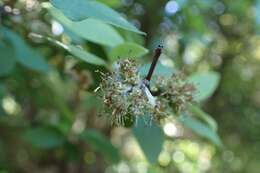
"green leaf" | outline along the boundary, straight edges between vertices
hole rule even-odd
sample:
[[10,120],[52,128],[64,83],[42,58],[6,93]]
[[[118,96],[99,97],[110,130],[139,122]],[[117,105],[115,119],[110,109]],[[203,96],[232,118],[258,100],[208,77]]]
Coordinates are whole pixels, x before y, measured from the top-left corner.
[[[175,72],[174,68],[167,66],[160,64],[162,63],[157,63],[157,64],[154,71],[153,76],[160,76],[169,77]],[[140,68],[139,72],[141,76],[145,76],[147,75],[151,65],[150,63],[148,64],[146,64]]]
[[257,0],[256,3],[256,11],[255,9],[256,15],[255,13],[256,19],[256,24],[260,26],[260,0]]
[[65,152],[67,157],[66,157],[68,161],[76,162],[80,162],[80,161],[82,158],[84,154],[81,150],[81,148],[76,144],[71,143],[67,142],[66,144],[65,142],[64,149]]
[[76,46],[72,45],[67,45],[57,40],[53,39],[49,37],[44,36],[36,34],[31,34],[32,37],[40,38],[41,39],[45,39],[58,46],[63,48],[73,55],[81,60],[82,60],[88,63],[96,65],[106,65],[106,62],[102,59],[101,58],[96,56],[96,55],[90,53]]
[[83,140],[95,150],[100,153],[103,154],[106,159],[114,163],[115,163],[119,162],[120,158],[119,153],[118,151],[104,135],[97,131],[93,129],[89,129],[84,131],[80,134],[80,138]]
[[85,39],[95,43],[100,44],[107,46],[114,47],[124,42],[124,41],[120,34],[112,27],[98,20],[89,18],[85,20],[78,22],[74,22],[70,20],[65,16],[58,10],[57,9],[52,7],[49,3],[45,3],[45,5],[52,16],[68,29],[76,34],[81,37]]
[[195,85],[196,89],[197,90],[195,95],[194,98],[197,101],[202,101],[209,98],[214,92],[216,89],[218,85],[220,80],[220,76],[218,73],[214,72],[205,72],[203,73],[196,73],[191,76],[188,78],[188,82],[192,83]]
[[217,131],[217,127],[218,129],[216,121],[208,114],[205,112],[200,108],[199,107],[192,104],[187,104],[187,107],[190,112],[193,113],[194,116],[196,116],[202,120],[206,122],[213,131]]
[[0,99],[5,95],[6,91],[6,90],[5,86],[1,83],[0,84]]
[[99,57],[84,50],[77,47],[78,46],[71,45],[69,45],[64,48],[73,55],[77,57],[82,60],[91,64],[100,65],[105,65],[105,61],[103,60]]
[[18,62],[25,66],[25,67],[42,72],[46,72],[50,69],[49,68],[48,64],[42,56],[31,48],[19,35],[5,27],[1,27],[0,30],[0,37],[1,35],[5,38],[11,43],[14,49],[14,52],[16,56]]
[[2,99],[6,94],[7,90],[3,84],[1,82],[0,85],[0,117],[6,115],[6,114],[1,104],[2,103]]
[[31,128],[25,131],[22,137],[27,142],[31,144],[31,145],[40,149],[50,149],[61,146],[65,142],[66,138],[58,131],[57,130],[50,127],[38,127],[36,128]]
[[106,0],[97,0],[97,1],[105,4],[111,7],[115,7],[113,8],[121,6],[122,4],[121,0],[108,0],[110,1]]
[[0,45],[0,76],[4,76],[10,74],[8,73],[12,73],[11,72],[15,66],[16,61],[14,51],[12,47],[7,44],[6,44],[3,42],[1,42]]
[[92,109],[102,109],[102,100],[98,98],[98,96],[96,94],[88,92],[89,93],[87,93],[81,98],[83,98],[82,100],[82,104],[81,102],[83,109],[84,107],[84,110],[90,111]]
[[206,138],[215,144],[216,146],[221,147],[222,147],[222,143],[217,133],[210,128],[206,125],[192,117],[185,114],[182,114],[180,118],[179,119],[182,124],[186,127],[190,129],[195,133],[201,136]]
[[50,0],[50,1],[54,6],[62,11],[66,16],[72,20],[76,21],[80,21],[89,18],[97,19],[104,22],[124,29],[138,33],[142,34],[146,34],[142,32],[141,32],[118,13],[112,9],[105,5],[101,3],[94,0]]
[[125,43],[121,44],[114,48],[112,50],[110,54],[110,58],[112,61],[116,61],[119,58],[127,58],[131,57],[132,58],[136,58],[141,57],[148,53],[148,50],[145,48],[137,44],[129,42],[130,43]]
[[159,155],[162,149],[162,147],[164,140],[164,134],[162,130],[156,123],[151,120],[150,119],[148,115],[146,117],[140,118],[137,124],[132,130],[133,133],[141,148],[144,153],[144,154],[150,163],[156,163]]

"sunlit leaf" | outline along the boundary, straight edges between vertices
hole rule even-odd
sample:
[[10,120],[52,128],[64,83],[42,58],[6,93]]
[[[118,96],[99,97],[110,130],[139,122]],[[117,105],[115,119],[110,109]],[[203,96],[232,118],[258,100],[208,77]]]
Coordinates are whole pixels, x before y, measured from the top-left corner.
[[196,93],[194,97],[195,100],[198,101],[202,101],[209,98],[213,94],[217,87],[219,83],[220,79],[220,77],[218,73],[214,72],[205,72],[203,73],[196,73],[192,75],[188,78],[188,82],[192,83],[195,85],[196,89]]
[[89,18],[82,21],[77,22],[73,22],[63,15],[60,11],[48,4],[43,5],[46,7],[52,16],[68,29],[84,39],[100,44],[107,46],[113,47],[120,44],[124,42],[123,38],[120,35],[114,28],[98,20]]
[[64,143],[66,139],[60,132],[55,129],[48,127],[38,127],[36,128],[31,128],[25,131],[22,137],[23,137],[24,140],[29,143],[33,146],[42,149],[49,149],[54,148],[60,146]]
[[132,131],[144,154],[150,163],[156,163],[159,155],[162,149],[162,147],[164,140],[164,134],[161,128],[155,123],[147,116],[145,117],[139,118],[138,121],[137,125],[132,129]]
[[137,44],[128,42],[130,43],[125,43],[121,44],[114,48],[112,50],[110,54],[110,58],[113,62],[114,61],[120,58],[136,58],[141,57],[148,53],[148,50],[145,48]]
[[80,134],[80,138],[83,140],[95,150],[98,152],[99,152],[104,155],[105,158],[110,161],[115,163],[119,161],[120,159],[119,153],[117,149],[113,146],[109,140],[109,139],[99,132],[93,129],[89,129],[84,131]]
[[13,48],[9,45],[4,43],[5,42],[1,42],[0,45],[0,76],[4,76],[9,74],[13,69],[15,65],[16,61],[16,60]]
[[195,133],[201,136],[206,138],[216,145],[216,146],[221,147],[222,147],[222,143],[217,133],[210,128],[206,125],[192,117],[185,114],[182,114],[180,118],[179,118],[181,123],[186,127],[190,129]]
[[106,23],[111,24],[115,26],[120,27],[124,29],[142,34],[144,34],[143,32],[139,31],[136,27],[131,24],[117,12],[105,5],[101,3],[94,0],[50,0],[50,1],[54,6],[62,11],[66,16],[75,21],[80,21],[88,18],[92,18],[100,20]]

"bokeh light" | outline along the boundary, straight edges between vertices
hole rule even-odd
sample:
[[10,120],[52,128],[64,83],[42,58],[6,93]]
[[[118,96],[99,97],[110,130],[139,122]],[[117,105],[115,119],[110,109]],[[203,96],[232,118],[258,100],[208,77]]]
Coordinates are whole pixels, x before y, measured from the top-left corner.
[[165,7],[165,11],[168,15],[172,15],[176,13],[179,9],[179,5],[178,4],[175,0],[170,0],[172,1],[168,1]]
[[165,124],[163,129],[165,134],[171,137],[176,136],[178,132],[177,133],[177,128],[174,123],[167,123]]
[[64,29],[62,25],[58,22],[56,21],[52,21],[52,33],[57,36],[61,35],[63,33]]

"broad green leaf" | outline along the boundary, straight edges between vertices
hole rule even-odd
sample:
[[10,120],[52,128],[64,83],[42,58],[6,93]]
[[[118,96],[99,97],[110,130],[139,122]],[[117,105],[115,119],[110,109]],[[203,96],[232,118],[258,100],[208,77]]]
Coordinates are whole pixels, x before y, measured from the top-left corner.
[[89,129],[84,131],[80,134],[80,138],[83,140],[95,150],[100,153],[103,154],[106,159],[114,163],[119,162],[120,158],[118,150],[113,146],[109,140],[109,139],[99,132],[93,129]]
[[164,134],[161,128],[155,123],[147,116],[144,117],[139,119],[136,125],[132,130],[133,133],[143,152],[146,157],[150,163],[156,163],[159,155],[162,149],[162,147],[164,140]]
[[192,83],[195,85],[196,89],[196,95],[195,93],[194,99],[197,101],[202,101],[209,98],[214,92],[219,84],[220,78],[219,74],[215,72],[205,72],[203,73],[196,73],[192,75],[188,78],[188,82]]
[[124,42],[123,38],[120,35],[114,28],[98,20],[89,18],[82,21],[76,22],[71,21],[58,10],[50,5],[50,4],[47,3],[43,6],[47,7],[48,10],[52,16],[68,29],[84,39],[100,44],[107,46],[113,47],[118,45]]
[[143,34],[145,34],[143,32],[139,31],[136,27],[131,24],[117,12],[105,5],[101,3],[94,0],[50,0],[50,1],[54,6],[62,11],[66,16],[72,20],[76,21],[80,21],[89,18],[97,19],[104,22],[124,29],[138,33]]
[[114,61],[120,58],[127,58],[131,57],[132,58],[136,58],[141,57],[148,53],[148,50],[145,48],[137,44],[128,42],[130,43],[125,43],[121,44],[114,48],[112,50],[110,54],[110,58],[113,62]]
[[61,146],[65,142],[66,138],[58,131],[57,130],[50,127],[39,127],[35,128],[31,128],[25,131],[22,137],[23,137],[24,140],[29,143],[33,146],[42,149],[49,149]]
[[49,69],[48,63],[46,61],[39,53],[33,50],[19,35],[12,31],[7,28],[1,27],[0,30],[0,35],[1,35],[7,39],[12,45],[14,49],[14,52],[18,62],[25,66],[25,67],[42,72],[47,72]]
[[120,33],[122,34],[125,40],[125,42],[131,42],[135,43],[139,45],[144,45],[144,37],[141,35],[133,32],[121,31]]
[[190,129],[195,133],[201,136],[206,138],[216,145],[216,146],[221,147],[222,147],[222,143],[217,133],[210,128],[206,125],[192,117],[185,114],[182,114],[180,118],[179,119],[182,124],[186,127]]
[[44,36],[36,34],[33,34],[30,36],[38,38],[45,39],[58,46],[63,48],[73,55],[77,58],[78,58],[88,63],[96,65],[104,65],[106,64],[104,60],[99,57],[84,50],[76,46],[72,45],[67,45],[57,40],[53,39],[49,37]]
[[218,129],[216,121],[208,114],[202,110],[202,109],[195,105],[191,104],[187,104],[187,107],[190,112],[195,116],[196,116],[207,123],[212,130],[217,131],[217,127]]
[[1,42],[0,45],[0,76],[3,76],[7,75],[12,71],[15,66],[16,61],[14,51],[12,47],[7,44],[6,44],[3,42]]

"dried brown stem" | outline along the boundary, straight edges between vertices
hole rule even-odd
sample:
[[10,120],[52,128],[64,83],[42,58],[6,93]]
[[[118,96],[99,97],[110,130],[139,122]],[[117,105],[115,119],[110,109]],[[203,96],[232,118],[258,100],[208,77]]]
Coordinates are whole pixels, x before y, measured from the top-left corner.
[[157,63],[162,51],[163,46],[159,45],[155,50],[155,52],[152,64],[151,65],[148,73],[145,79],[148,81],[150,81],[152,76]]

